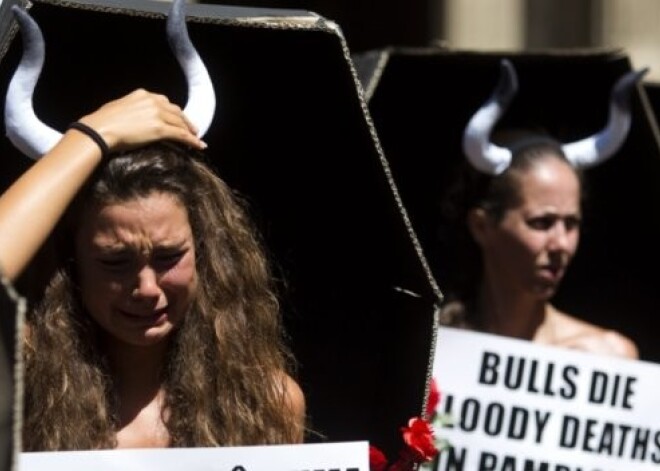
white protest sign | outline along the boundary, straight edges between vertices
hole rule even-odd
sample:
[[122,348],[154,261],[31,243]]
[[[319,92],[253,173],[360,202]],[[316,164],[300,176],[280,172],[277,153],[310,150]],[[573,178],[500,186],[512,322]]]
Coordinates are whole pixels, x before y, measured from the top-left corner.
[[436,428],[436,435],[449,441],[452,448],[443,451],[433,470],[451,471],[647,471],[660,469],[660,365],[540,345],[526,341],[450,328],[440,327],[438,334],[433,373],[442,395],[437,413],[448,413],[453,422],[451,427]]
[[19,460],[19,471],[179,471],[183,470],[190,471],[368,471],[368,441],[315,444],[204,448],[134,449],[55,452],[41,452],[21,453]]

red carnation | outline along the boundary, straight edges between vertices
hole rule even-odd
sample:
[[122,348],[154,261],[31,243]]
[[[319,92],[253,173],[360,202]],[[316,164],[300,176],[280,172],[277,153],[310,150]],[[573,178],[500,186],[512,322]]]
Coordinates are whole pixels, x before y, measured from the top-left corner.
[[422,419],[416,417],[409,420],[407,427],[402,427],[401,430],[405,444],[414,455],[414,459],[419,462],[430,461],[438,454],[438,450],[434,445],[433,430],[429,423]]
[[369,459],[370,471],[385,471],[388,463],[386,458],[384,454],[381,450],[374,446],[370,445],[369,450]]
[[426,412],[425,419],[430,420],[435,416],[437,407],[441,399],[441,393],[437,385],[435,378],[431,378],[430,390],[426,408]]

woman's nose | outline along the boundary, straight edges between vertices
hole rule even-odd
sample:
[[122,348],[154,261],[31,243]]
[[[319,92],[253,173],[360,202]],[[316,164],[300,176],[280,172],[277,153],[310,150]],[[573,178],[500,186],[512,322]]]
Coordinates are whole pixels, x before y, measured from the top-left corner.
[[145,266],[138,272],[135,286],[132,295],[137,298],[152,298],[160,296],[160,287],[158,283],[158,277],[156,271],[152,268],[148,266]]
[[572,239],[578,234],[574,229],[569,229],[563,221],[558,221],[553,227],[550,234],[549,242],[549,246],[551,250],[569,251],[573,241]]

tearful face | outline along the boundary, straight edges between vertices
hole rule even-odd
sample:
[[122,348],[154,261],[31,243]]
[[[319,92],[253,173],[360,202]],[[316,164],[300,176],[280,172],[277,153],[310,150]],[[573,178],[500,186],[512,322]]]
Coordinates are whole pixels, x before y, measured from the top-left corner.
[[166,193],[154,192],[148,195],[122,202],[87,208],[83,214],[82,223],[76,238],[76,260],[83,303],[88,313],[108,335],[108,339],[137,346],[148,346],[161,342],[180,324],[191,303],[197,284],[194,240],[186,209],[176,197]]

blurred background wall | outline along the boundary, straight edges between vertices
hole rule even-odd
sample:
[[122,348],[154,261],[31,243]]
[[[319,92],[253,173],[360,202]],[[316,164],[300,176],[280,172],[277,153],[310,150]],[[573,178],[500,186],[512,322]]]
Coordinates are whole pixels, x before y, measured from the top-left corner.
[[457,49],[498,50],[520,50],[582,48],[622,48],[629,54],[635,69],[647,66],[652,68],[645,81],[660,82],[660,1],[656,0],[390,0],[228,0],[211,2],[248,6],[301,9],[313,11],[340,24],[352,53],[392,46],[424,46],[438,44]]

